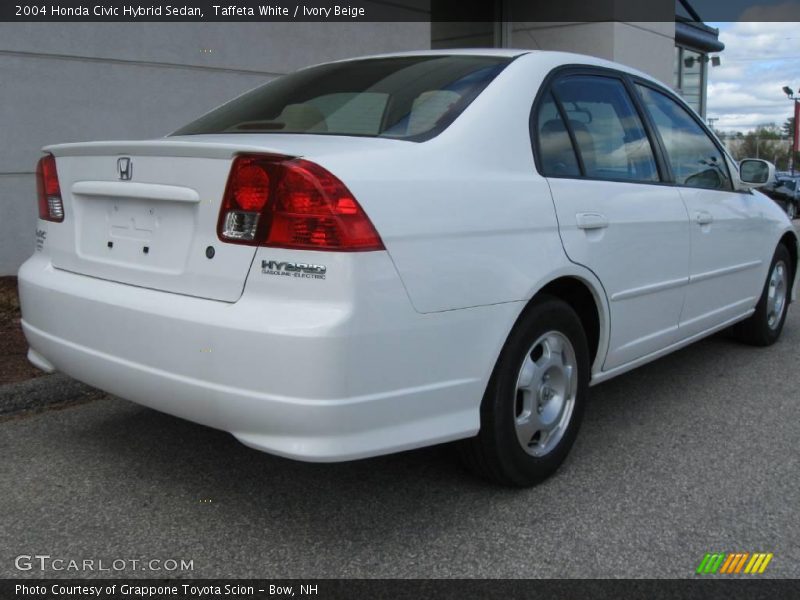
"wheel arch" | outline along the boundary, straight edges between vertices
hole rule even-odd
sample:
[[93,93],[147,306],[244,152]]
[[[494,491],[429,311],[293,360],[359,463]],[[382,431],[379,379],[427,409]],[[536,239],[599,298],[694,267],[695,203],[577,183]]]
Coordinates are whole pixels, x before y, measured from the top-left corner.
[[590,352],[590,364],[594,365],[600,353],[601,339],[607,338],[602,331],[606,321],[598,295],[588,282],[575,276],[564,276],[551,281],[542,287],[527,304],[530,305],[544,295],[557,297],[572,307],[579,317],[587,338]]
[[523,317],[537,300],[546,295],[559,298],[573,308],[578,315],[587,336],[590,352],[590,363],[592,367],[592,375],[600,370],[604,361],[610,334],[609,311],[605,292],[601,284],[590,271],[584,272],[575,264],[574,268],[555,274],[547,280],[540,283],[531,294],[529,298],[506,333],[506,341]]
[[792,260],[792,264],[791,275],[792,279],[790,283],[790,288],[791,292],[789,295],[790,302],[795,301],[797,293],[796,286],[798,268],[798,236],[792,231],[788,231],[783,234],[779,242],[779,245],[784,245],[787,249]]

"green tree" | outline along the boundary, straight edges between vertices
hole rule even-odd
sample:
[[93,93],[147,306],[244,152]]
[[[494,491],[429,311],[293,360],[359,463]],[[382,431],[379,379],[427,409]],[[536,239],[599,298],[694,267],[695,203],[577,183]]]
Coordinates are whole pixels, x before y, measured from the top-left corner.
[[787,137],[792,138],[794,134],[794,124],[795,120],[794,117],[789,117],[782,126],[782,130],[784,135],[789,136]]
[[785,142],[782,129],[773,123],[758,126],[755,130],[746,133],[741,139],[741,143],[737,145],[733,151],[734,157],[738,160],[745,158],[761,158],[774,162],[778,170],[784,170],[788,168],[790,148]]

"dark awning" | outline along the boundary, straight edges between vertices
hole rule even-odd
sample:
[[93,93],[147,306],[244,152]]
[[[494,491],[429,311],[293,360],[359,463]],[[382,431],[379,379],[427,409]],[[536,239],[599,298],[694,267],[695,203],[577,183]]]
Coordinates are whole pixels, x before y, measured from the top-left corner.
[[718,30],[707,26],[702,23],[680,21],[676,21],[675,26],[675,39],[676,43],[704,53],[715,52],[721,52],[725,47],[723,43],[718,40]]

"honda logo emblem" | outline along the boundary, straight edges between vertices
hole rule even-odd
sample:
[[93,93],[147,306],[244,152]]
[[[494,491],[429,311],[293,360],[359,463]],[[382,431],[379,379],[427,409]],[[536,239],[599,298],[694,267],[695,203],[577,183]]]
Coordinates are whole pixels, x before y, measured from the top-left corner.
[[118,159],[117,163],[117,167],[118,175],[120,180],[131,180],[132,178],[133,168],[131,159],[127,157],[123,157]]

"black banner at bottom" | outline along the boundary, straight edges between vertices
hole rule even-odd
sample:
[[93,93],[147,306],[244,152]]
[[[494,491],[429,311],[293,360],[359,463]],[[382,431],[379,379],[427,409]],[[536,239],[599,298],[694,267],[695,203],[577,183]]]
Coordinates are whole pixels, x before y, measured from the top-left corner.
[[721,599],[729,600],[800,599],[800,580],[740,579],[703,578],[687,580],[484,580],[458,579],[414,580],[360,579],[356,580],[308,579],[267,580],[263,579],[202,580],[46,579],[0,579],[0,599],[49,600],[136,600],[145,599],[170,600],[213,600],[224,599],[259,600],[291,598],[307,598],[315,600],[344,599],[431,599],[450,598],[511,599],[585,600],[604,599],[645,600],[676,599],[698,600]]

